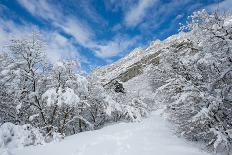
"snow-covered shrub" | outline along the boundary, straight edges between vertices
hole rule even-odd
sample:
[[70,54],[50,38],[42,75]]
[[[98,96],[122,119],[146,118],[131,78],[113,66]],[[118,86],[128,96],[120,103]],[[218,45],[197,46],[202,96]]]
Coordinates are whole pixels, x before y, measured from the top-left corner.
[[8,122],[9,123],[5,123],[0,126],[0,148],[6,148],[11,149],[19,147],[23,147],[25,146],[43,144],[44,142],[44,137],[42,133],[37,129],[28,124],[22,125],[23,126],[13,124]]
[[116,109],[118,110],[113,111],[112,116],[113,120],[117,122],[118,121],[122,120],[131,121],[141,121],[142,119],[142,118],[146,117],[151,109],[148,105],[149,104],[144,103],[143,98],[142,98],[139,96],[131,96],[123,87],[122,83],[120,83],[123,90],[124,91],[120,92],[115,91],[115,87],[114,82],[112,86],[113,87],[108,88],[108,93],[117,104],[120,108]]
[[122,104],[123,108],[124,117],[129,120],[134,121],[141,121],[142,118],[147,116],[148,114],[148,105],[144,104],[142,100],[137,98],[133,98],[131,102],[131,104],[127,105],[123,105]]
[[87,98],[86,99],[89,105],[89,107],[86,112],[88,120],[92,123],[94,128],[96,129],[102,127],[105,123],[110,122],[112,118],[114,113],[117,111],[121,111],[121,107],[118,102],[113,99],[103,87],[98,81],[95,76],[91,75],[88,79],[89,83],[88,92]]

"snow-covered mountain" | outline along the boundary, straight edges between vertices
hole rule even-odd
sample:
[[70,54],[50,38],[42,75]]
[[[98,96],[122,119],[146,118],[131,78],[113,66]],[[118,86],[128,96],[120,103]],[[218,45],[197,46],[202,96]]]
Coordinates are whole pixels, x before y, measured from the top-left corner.
[[109,65],[96,69],[93,73],[94,75],[98,77],[100,81],[103,85],[107,85],[108,84],[114,80],[118,80],[122,82],[126,82],[135,77],[140,75],[144,73],[144,70],[150,66],[151,65],[155,65],[159,63],[159,57],[163,50],[168,49],[171,45],[184,43],[183,42],[188,39],[188,33],[181,32],[181,33],[172,36],[168,38],[163,41],[158,40],[152,41],[148,47],[144,49],[145,48],[137,48],[132,51],[126,56],[115,62]]

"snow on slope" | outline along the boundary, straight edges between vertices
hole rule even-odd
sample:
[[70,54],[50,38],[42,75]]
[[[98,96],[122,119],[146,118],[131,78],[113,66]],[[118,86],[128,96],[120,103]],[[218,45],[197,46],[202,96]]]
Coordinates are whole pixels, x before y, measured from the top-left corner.
[[145,49],[141,48],[136,48],[129,53],[128,55],[113,63],[109,65],[104,66],[95,70],[92,74],[98,77],[100,82],[104,85],[111,81],[111,80],[116,78],[121,74],[125,72],[130,68],[137,63],[142,61],[144,59],[149,57],[156,53],[158,54],[160,50],[164,49],[169,46],[175,42],[182,42],[182,41],[187,39],[189,34],[188,33],[180,32],[179,34],[173,35],[169,37],[163,41],[157,40],[151,42],[149,46]]
[[121,123],[109,126],[99,130],[91,131],[82,133],[65,138],[63,141],[40,146],[32,146],[21,149],[12,150],[9,154],[14,155],[207,155],[207,153],[203,152],[193,145],[180,138],[177,138],[171,131],[167,122],[160,117],[160,113],[161,112],[157,111],[152,113],[150,117],[138,123]]
[[143,49],[141,48],[136,48],[126,56],[123,58],[114,63],[111,64],[100,68],[96,70],[96,71],[92,74],[97,75],[98,78],[100,78],[100,81],[104,84],[108,82],[112,79],[119,75],[121,73],[125,72],[127,69],[129,67],[135,63],[139,61],[143,58],[143,53],[142,55]]

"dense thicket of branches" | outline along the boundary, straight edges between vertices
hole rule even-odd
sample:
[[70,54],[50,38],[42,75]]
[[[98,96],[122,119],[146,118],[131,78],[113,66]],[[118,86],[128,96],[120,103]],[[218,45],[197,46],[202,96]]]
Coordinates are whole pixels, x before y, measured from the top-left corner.
[[[8,123],[5,126],[4,123],[9,122],[21,126],[23,130],[25,124],[30,124],[31,129],[37,128],[44,134],[45,140],[49,141],[57,137],[61,137],[92,129],[97,129],[103,126],[105,123],[124,119],[125,120],[133,120],[138,117],[134,111],[138,111],[136,107],[132,108],[132,104],[127,106],[131,108],[124,109],[120,103],[114,100],[98,82],[94,76],[86,77],[80,74],[78,61],[72,60],[62,60],[54,64],[49,63],[44,52],[44,43],[39,35],[34,33],[32,36],[25,39],[17,40],[12,40],[8,53],[0,53],[0,124],[2,127],[9,128],[6,130],[14,131],[14,125]],[[114,91],[115,97],[123,92]],[[9,135],[1,135],[4,137],[11,136],[10,132]],[[115,117],[121,115],[120,119]],[[128,113],[132,114],[128,118]],[[21,130],[21,128],[17,126],[16,128]],[[30,132],[34,134],[39,132]],[[4,143],[8,143],[7,139]]]
[[152,85],[157,94],[157,102],[167,105],[166,113],[171,121],[175,123],[179,134],[190,140],[205,142],[210,150],[228,152],[230,151],[232,142],[232,86],[232,27],[231,16],[221,16],[216,13],[214,14],[208,14],[205,10],[193,13],[191,20],[184,28],[187,28],[191,31],[186,34],[182,34],[181,38],[173,41],[164,49],[162,49],[162,53],[160,56],[160,65],[153,67],[153,76]]

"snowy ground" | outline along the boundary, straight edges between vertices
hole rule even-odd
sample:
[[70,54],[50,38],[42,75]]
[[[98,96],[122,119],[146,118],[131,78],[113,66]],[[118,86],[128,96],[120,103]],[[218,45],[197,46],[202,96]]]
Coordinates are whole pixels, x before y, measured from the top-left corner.
[[66,138],[60,142],[47,144],[42,146],[33,146],[20,149],[11,150],[11,155],[206,155],[207,153],[203,152],[198,148],[182,139],[175,137],[168,126],[168,123],[160,117],[159,112],[160,111],[156,111],[148,118],[139,123],[121,123],[105,127],[102,129],[94,131],[85,132],[72,136]]

